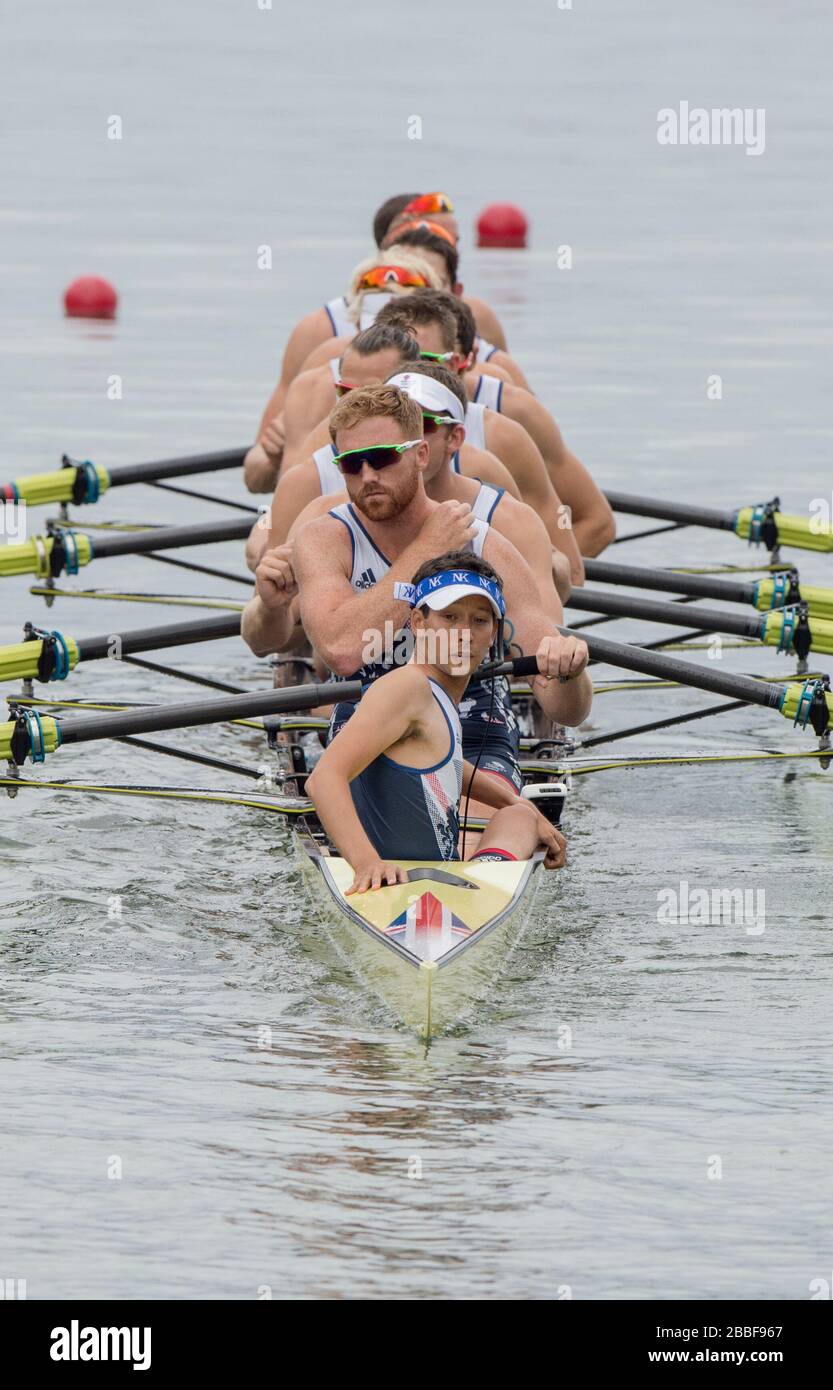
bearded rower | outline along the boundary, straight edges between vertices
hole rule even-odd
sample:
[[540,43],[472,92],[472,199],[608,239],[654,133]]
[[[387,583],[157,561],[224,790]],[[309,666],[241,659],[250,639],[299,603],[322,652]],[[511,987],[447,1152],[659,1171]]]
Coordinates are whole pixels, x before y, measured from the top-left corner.
[[[459,380],[444,372],[445,383],[428,374],[421,364],[392,376],[387,384],[405,393],[420,406],[423,418],[423,436],[428,447],[428,460],[422,479],[427,496],[438,503],[453,500],[468,502],[475,517],[487,523],[512,542],[531,568],[542,597],[546,600],[554,586],[563,602],[571,591],[569,558],[562,552],[554,552],[545,526],[536,512],[497,482],[484,480],[476,459],[471,465],[476,472],[460,467],[460,460],[466,449],[459,450],[462,426],[463,395]],[[282,534],[273,527],[267,548],[289,559],[291,546],[281,546],[284,539],[293,539],[302,526],[346,500],[345,477],[334,461],[335,445],[326,463],[333,476],[322,496],[308,502],[289,529]]]
[[[465,413],[466,444],[497,457],[511,475],[523,500],[534,509],[545,525],[554,550],[569,557],[571,583],[583,584],[584,572],[577,540],[572,528],[569,509],[554,487],[538,450],[525,429],[515,421],[476,402],[468,401]],[[450,364],[438,359],[454,356],[442,346],[449,341],[452,319],[445,306],[422,301],[406,321],[396,320],[398,327],[408,327],[417,341],[423,358],[434,358],[414,365],[413,369],[447,382],[449,374],[459,383],[465,399],[465,387],[461,377],[450,370]],[[318,453],[330,446],[329,421],[323,420],[303,445],[304,456],[324,456]],[[377,327],[389,326],[394,306],[386,306],[378,316]]]
[[[430,494],[434,476],[449,472],[491,484],[498,491],[518,500],[521,496],[510,474],[495,457],[465,444],[466,395],[459,378],[433,364],[421,362],[414,338],[404,335],[408,349],[417,356],[397,365],[396,371],[409,370],[409,393],[423,409],[423,432],[429,447],[429,461],[425,482]],[[344,493],[344,477],[334,461],[336,449],[330,441],[317,449],[311,458],[299,466],[284,471],[273,498],[269,533],[258,521],[253,527],[246,550],[248,567],[255,569],[267,548],[273,549],[286,541],[298,517],[315,501]],[[363,385],[382,384],[373,372],[381,354],[371,350],[366,357],[359,349],[378,347],[390,343],[389,335],[401,336],[404,330],[376,324],[351,343],[349,371],[358,380],[338,385],[342,394]],[[569,593],[569,561],[563,562],[561,577]],[[326,512],[332,501],[326,500],[322,509]]]
[[[420,404],[423,414],[423,431],[429,446],[429,465],[423,482],[430,497],[448,485],[447,480],[459,476],[492,485],[516,501],[527,503],[510,472],[493,454],[472,447],[466,440],[468,416],[477,408],[467,401],[462,379],[439,363],[420,360],[404,362],[407,379],[397,373],[390,379]],[[334,461],[335,445],[328,441],[317,446],[308,464],[288,470],[281,478],[273,500],[270,536],[258,521],[253,528],[246,551],[249,567],[255,569],[266,550],[285,543],[298,517],[319,513],[314,500],[344,491],[344,479]],[[562,601],[566,601],[574,583],[583,583],[583,565],[571,529],[560,526],[559,502],[539,460],[536,482],[541,493],[537,506],[524,506],[531,519],[532,535],[540,531],[545,540],[545,568],[551,573]],[[528,559],[521,525],[511,539]],[[387,333],[393,325],[376,323],[367,336]],[[315,439],[330,436],[329,420],[323,423],[328,435],[316,431]],[[471,489],[464,491],[459,496],[473,496]]]
[[[564,616],[553,586],[542,596],[530,568],[514,546],[461,500],[433,501],[425,492],[422,479],[428,463],[428,447],[422,437],[422,411],[416,401],[389,384],[350,392],[334,409],[330,426],[350,500],[299,529],[291,556],[281,576],[272,571],[273,552],[268,552],[258,570],[257,593],[244,610],[242,635],[258,656],[286,648],[294,624],[293,601],[297,594],[301,626],[314,649],[337,677],[357,677],[367,685],[396,663],[399,638],[386,653],[385,634],[402,633],[411,610],[394,592],[425,562],[452,550],[470,549],[493,564],[502,574],[514,654],[536,654],[541,672],[563,676],[564,684],[537,676],[530,680],[533,695],[549,720],[573,726],[587,718],[592,698],[585,643],[556,631]],[[517,731],[505,682],[496,690],[480,682],[469,684],[461,709],[465,755],[480,756],[480,767],[520,789]],[[331,731],[336,734],[353,712],[353,706],[341,705],[334,709]]]
[[470,836],[468,860],[494,862],[529,859],[541,845],[546,849],[545,867],[558,868],[564,863],[565,837],[513,788],[464,759],[459,708],[472,672],[487,658],[506,611],[499,577],[487,562],[469,552],[455,552],[424,564],[413,576],[409,595],[414,651],[408,663],[378,678],[363,696],[355,712],[318,761],[304,788],[340,855],[351,865],[355,876],[345,895],[407,882],[406,869],[391,860],[459,861],[460,801],[463,792],[493,809],[482,836]]

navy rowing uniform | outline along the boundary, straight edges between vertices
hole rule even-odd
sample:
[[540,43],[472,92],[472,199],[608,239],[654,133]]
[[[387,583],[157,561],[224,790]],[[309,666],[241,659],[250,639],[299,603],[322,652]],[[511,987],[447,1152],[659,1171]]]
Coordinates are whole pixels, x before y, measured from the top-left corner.
[[[503,677],[494,681],[494,697],[492,691],[492,681],[470,681],[460,703],[463,756],[482,770],[502,776],[519,792],[523,782],[518,765],[520,735],[512,707],[508,682]],[[376,546],[351,503],[342,503],[328,513],[343,523],[350,534],[352,550],[351,586],[357,592],[370,588],[382,579],[390,568],[390,563]],[[473,554],[481,555],[491,518],[504,490],[483,483],[473,505],[476,533],[471,543]],[[395,666],[395,661],[370,661],[348,678],[368,685]],[[328,742],[334,737],[356,708],[352,701],[335,705],[331,718]],[[407,637],[404,629],[394,640],[394,651],[402,648],[405,660],[409,652],[399,646]]]
[[377,757],[350,784],[354,805],[365,832],[381,859],[454,860],[459,858],[457,845],[459,830],[458,806],[462,787],[462,742],[459,715],[453,702],[441,686],[429,678],[432,693],[444,716],[449,734],[449,746],[445,757],[430,767],[418,768],[396,762],[383,753]]

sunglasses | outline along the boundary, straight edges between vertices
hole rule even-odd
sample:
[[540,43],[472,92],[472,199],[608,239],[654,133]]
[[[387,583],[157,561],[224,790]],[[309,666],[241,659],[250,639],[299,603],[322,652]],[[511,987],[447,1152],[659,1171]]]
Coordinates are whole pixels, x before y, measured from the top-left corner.
[[413,220],[397,223],[383,243],[385,247],[396,244],[398,237],[407,232],[425,230],[446,242],[456,249],[457,245],[457,240],[448,230],[440,224],[423,219],[421,220]]
[[375,471],[379,471],[398,462],[405,452],[423,442],[422,439],[413,439],[404,443],[395,445],[383,444],[345,451],[334,456],[333,461],[345,475],[356,476],[360,474],[365,462]]
[[419,288],[427,288],[427,281],[420,273],[395,265],[375,266],[365,273],[358,282],[357,291],[372,288],[384,288],[389,285],[396,284],[406,287]]
[[443,193],[436,192],[421,195],[413,199],[403,210],[406,213],[428,214],[433,213],[454,213],[454,206],[450,198]]
[[420,350],[420,356],[422,359],[442,363],[450,362],[457,354],[454,350],[441,353],[437,353]]
[[423,413],[423,429],[425,435],[432,434],[437,429],[442,426],[447,426],[454,427],[457,422],[451,418]]

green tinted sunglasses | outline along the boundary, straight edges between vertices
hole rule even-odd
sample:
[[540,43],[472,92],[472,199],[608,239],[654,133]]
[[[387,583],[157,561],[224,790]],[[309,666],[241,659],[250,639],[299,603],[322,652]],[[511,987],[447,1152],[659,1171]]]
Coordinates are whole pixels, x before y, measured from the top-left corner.
[[407,450],[423,442],[423,439],[414,439],[401,444],[381,444],[345,451],[334,456],[333,461],[344,474],[357,477],[366,461],[375,472],[396,463]]

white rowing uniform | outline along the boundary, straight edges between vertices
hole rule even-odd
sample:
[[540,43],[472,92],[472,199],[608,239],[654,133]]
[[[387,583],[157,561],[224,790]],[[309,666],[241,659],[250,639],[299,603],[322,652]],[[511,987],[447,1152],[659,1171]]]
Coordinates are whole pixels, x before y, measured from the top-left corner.
[[340,381],[340,367],[339,358],[330,358],[328,364],[333,378],[333,382],[337,385]]
[[466,442],[475,448],[486,451],[487,447],[485,440],[485,412],[487,407],[481,403],[471,401],[467,403],[465,419]]
[[[336,452],[334,445],[328,443],[316,450],[312,456],[318,473],[322,496],[334,495],[345,490],[345,484],[344,477],[337,465],[333,462]],[[459,474],[461,471],[459,451],[455,451],[450,464],[452,471]]]
[[344,491],[345,487],[344,478],[338,467],[333,461],[336,451],[332,444],[328,444],[321,447],[314,452],[313,457],[319,476],[322,496],[330,495]]
[[349,316],[346,298],[341,296],[327,302],[324,306],[330,320],[334,337],[353,337],[358,332],[371,326],[379,312],[394,296],[390,293],[382,291],[365,295],[362,304],[358,328]]
[[476,361],[485,362],[489,361],[494,354],[499,350],[497,346],[489,342],[480,336],[477,341],[477,352]]
[[501,379],[487,375],[481,375],[478,380],[478,384],[474,398],[474,402],[497,412],[501,411],[502,390],[504,384]]

